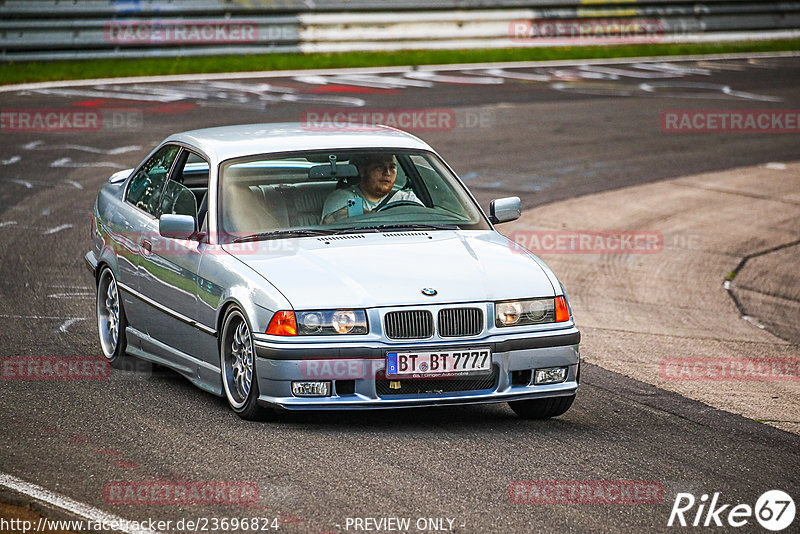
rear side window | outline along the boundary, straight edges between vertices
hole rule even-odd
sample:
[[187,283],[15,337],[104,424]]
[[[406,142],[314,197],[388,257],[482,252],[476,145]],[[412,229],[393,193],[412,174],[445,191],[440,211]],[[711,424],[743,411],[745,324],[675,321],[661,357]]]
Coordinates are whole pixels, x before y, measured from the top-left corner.
[[179,150],[179,146],[167,145],[155,153],[134,176],[129,184],[126,199],[130,203],[154,216],[158,216],[162,192],[173,162]]

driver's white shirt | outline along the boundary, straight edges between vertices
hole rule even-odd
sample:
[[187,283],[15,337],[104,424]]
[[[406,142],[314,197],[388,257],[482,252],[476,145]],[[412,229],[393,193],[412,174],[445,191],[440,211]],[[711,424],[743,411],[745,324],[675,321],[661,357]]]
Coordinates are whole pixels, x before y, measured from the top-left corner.
[[[347,206],[348,200],[359,198],[363,201],[363,208],[365,212],[374,210],[387,196],[382,197],[377,201],[371,201],[363,196],[363,193],[358,185],[354,185],[347,188],[336,190],[329,195],[326,200],[323,208],[322,221],[331,214]],[[397,190],[392,197],[388,204],[398,201],[405,200],[416,202],[422,205],[422,203],[416,196],[412,190]]]

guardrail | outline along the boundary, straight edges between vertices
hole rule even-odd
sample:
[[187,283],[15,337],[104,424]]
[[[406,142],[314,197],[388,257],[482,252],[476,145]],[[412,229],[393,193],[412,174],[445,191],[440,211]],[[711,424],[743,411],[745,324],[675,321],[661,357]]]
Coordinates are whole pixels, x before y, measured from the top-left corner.
[[315,0],[313,11],[305,1],[239,2],[228,0],[86,0],[68,3],[57,0],[0,0],[0,60],[48,60],[76,58],[179,56],[253,53],[332,52],[414,49],[494,48],[536,46],[611,44],[625,42],[678,42],[791,37],[800,37],[800,1],[711,0],[692,2],[673,0],[648,0],[642,3],[620,3],[613,0],[499,0],[492,2],[481,0],[402,0],[395,2],[372,0],[351,0],[346,3],[348,12],[342,12],[342,1]]

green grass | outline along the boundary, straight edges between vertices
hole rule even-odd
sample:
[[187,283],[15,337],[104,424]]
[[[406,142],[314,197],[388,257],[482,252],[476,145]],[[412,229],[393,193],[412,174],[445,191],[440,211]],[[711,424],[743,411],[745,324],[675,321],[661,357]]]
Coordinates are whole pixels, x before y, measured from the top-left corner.
[[783,40],[688,44],[648,44],[572,47],[515,48],[503,49],[414,51],[380,52],[359,52],[328,54],[280,54],[134,59],[113,59],[34,62],[0,62],[0,84],[8,84],[62,80],[176,74],[333,68],[465,63],[635,57],[642,56],[784,51],[800,50],[800,39]]

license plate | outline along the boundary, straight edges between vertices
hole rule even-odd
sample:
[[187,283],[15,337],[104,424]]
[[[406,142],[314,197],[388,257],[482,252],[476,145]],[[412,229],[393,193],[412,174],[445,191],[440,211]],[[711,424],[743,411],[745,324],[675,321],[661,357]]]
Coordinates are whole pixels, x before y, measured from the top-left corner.
[[486,374],[491,372],[492,356],[489,348],[471,348],[443,351],[407,352],[388,352],[387,357],[387,377],[427,377],[444,375],[449,376],[462,376],[478,374]]

